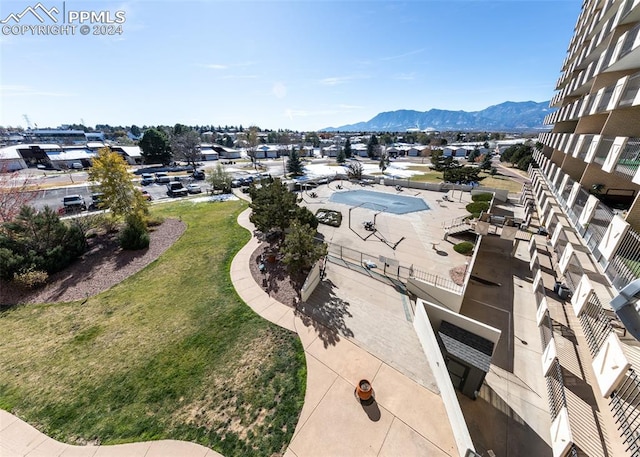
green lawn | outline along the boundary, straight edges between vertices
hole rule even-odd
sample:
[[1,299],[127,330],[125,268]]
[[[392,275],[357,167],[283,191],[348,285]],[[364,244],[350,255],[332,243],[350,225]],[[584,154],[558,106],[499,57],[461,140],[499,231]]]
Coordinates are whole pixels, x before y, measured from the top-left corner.
[[13,412],[52,437],[71,443],[98,442],[106,444],[169,438],[196,441],[226,455],[281,455],[292,437],[303,402],[306,382],[304,353],[297,336],[260,318],[236,294],[229,278],[229,265],[234,255],[251,235],[236,224],[236,217],[247,205],[242,202],[196,204],[184,202],[153,207],[163,217],[180,217],[188,226],[187,231],[162,257],[126,281],[86,302],[22,306],[0,313],[0,361],[0,407]]

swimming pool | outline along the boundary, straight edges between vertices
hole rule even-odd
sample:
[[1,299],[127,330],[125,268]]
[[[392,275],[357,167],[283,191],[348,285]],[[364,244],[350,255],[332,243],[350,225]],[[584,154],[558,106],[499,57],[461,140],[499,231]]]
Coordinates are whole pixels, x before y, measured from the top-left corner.
[[350,190],[352,191],[337,192],[332,194],[330,198],[331,202],[346,204],[352,206],[359,206],[378,211],[382,211],[397,214],[403,214],[431,209],[422,199],[415,197],[385,193],[365,190]]

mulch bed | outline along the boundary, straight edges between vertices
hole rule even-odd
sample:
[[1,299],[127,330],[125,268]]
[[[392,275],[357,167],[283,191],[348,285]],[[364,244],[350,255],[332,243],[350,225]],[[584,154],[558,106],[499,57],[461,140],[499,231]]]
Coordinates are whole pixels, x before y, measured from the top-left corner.
[[[288,306],[295,307],[299,297],[299,293],[307,274],[299,273],[295,275],[290,275],[287,270],[286,266],[276,254],[274,261],[269,261],[269,252],[277,252],[276,244],[271,244],[264,241],[252,254],[250,260],[250,270],[253,278],[271,297]],[[261,262],[265,265],[264,274],[260,269]],[[261,256],[264,256],[264,261],[261,261]]]

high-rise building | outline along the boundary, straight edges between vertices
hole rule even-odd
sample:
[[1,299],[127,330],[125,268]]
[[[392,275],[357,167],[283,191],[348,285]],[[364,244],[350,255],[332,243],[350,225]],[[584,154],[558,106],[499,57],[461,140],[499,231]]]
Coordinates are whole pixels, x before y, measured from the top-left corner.
[[[545,123],[552,126],[551,131],[540,135],[534,156],[537,166],[530,169],[531,185],[523,195],[523,203],[537,209],[539,220],[549,234],[548,244],[556,259],[555,266],[560,278],[554,289],[567,299],[562,311],[566,320],[562,328],[547,307],[544,290],[537,290],[538,315],[546,357],[543,361],[552,407],[552,432],[564,433],[569,446],[554,448],[554,454],[640,455],[640,361],[639,294],[634,287],[640,288],[640,183],[640,0],[585,0],[575,28],[550,106],[558,109],[546,117]],[[570,332],[575,343],[577,359],[585,371],[575,379],[568,359],[557,346],[559,334],[565,337]],[[576,436],[585,435],[581,421],[599,431],[602,453],[585,449],[590,446],[586,435],[579,444]],[[594,398],[581,404],[578,381],[593,385]]]

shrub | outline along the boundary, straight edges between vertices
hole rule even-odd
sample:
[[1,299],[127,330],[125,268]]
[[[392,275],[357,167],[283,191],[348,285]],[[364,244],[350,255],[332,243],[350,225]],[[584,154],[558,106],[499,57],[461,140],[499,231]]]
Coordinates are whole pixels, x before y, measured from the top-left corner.
[[120,245],[125,250],[138,250],[148,248],[150,241],[150,237],[146,226],[143,219],[137,215],[133,214],[128,216],[127,217],[126,224],[119,236]]
[[493,198],[493,194],[489,193],[480,193],[472,195],[472,201],[475,202],[490,202]]
[[61,221],[57,213],[48,206],[39,211],[27,206],[21,208],[20,212],[13,221],[4,223],[0,232],[0,277],[9,280],[13,279],[16,273],[20,274],[27,271],[44,271],[50,274],[62,270],[86,250],[86,240],[82,228],[77,224],[68,225]]
[[480,201],[478,202],[473,202],[466,205],[466,210],[470,213],[475,217],[478,218],[481,212],[485,212],[489,209],[490,205],[488,202]]
[[468,241],[465,241],[454,245],[454,250],[458,253],[465,255],[469,255],[473,252],[474,246],[474,244]]
[[48,279],[48,274],[46,271],[30,269],[20,273],[14,273],[13,281],[17,285],[24,288],[29,289],[34,289],[40,287],[44,285]]

